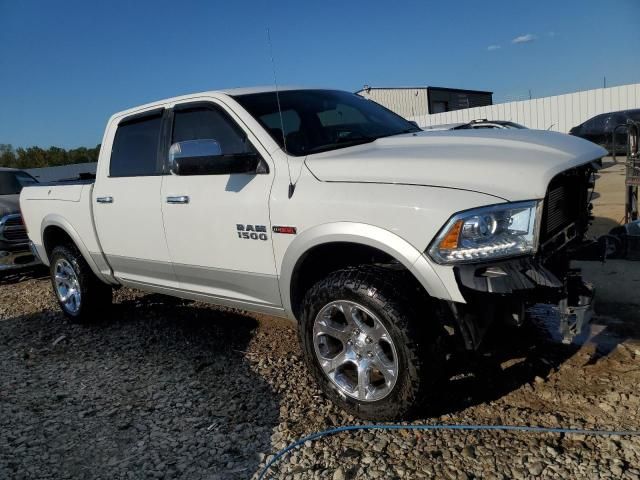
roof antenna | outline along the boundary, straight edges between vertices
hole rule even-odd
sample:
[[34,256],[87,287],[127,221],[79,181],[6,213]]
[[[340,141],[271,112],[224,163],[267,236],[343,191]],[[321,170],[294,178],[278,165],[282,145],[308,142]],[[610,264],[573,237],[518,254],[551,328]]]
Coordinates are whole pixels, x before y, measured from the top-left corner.
[[288,197],[290,200],[295,190],[295,185],[292,180],[291,171],[289,161],[289,157],[286,145],[286,137],[284,128],[284,124],[281,106],[280,102],[278,84],[277,80],[275,63],[271,38],[270,35],[270,30],[267,26],[267,34],[270,52],[276,95],[278,111],[280,120],[282,137],[283,145],[283,149],[286,156],[287,162],[289,180]]

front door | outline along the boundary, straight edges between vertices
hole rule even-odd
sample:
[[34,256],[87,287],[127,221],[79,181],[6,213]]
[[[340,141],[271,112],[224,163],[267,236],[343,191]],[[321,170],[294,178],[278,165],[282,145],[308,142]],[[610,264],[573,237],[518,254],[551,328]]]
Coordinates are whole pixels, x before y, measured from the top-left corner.
[[[249,307],[280,307],[281,303],[272,245],[269,215],[269,199],[274,170],[270,165],[263,174],[231,173],[178,175],[172,174],[164,177],[162,188],[162,208],[167,241],[174,267],[181,289],[205,295],[220,303],[245,303]],[[266,163],[271,160],[250,132],[243,130],[230,112],[221,105],[207,102],[203,103],[179,105],[174,108],[170,144],[184,149],[184,142],[200,140],[200,144],[215,145],[221,158],[241,158],[243,154],[260,155]]]

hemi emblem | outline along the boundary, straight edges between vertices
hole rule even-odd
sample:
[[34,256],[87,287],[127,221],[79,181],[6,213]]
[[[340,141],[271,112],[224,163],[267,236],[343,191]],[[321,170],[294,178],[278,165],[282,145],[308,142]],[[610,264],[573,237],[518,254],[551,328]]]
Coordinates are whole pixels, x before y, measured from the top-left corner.
[[296,227],[290,226],[273,226],[272,229],[274,233],[285,234],[292,234],[296,235],[297,231]]

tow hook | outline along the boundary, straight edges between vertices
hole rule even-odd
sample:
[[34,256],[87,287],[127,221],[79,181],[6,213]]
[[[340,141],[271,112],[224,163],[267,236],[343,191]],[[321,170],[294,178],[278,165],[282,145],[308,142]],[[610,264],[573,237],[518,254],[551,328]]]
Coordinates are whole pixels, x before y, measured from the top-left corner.
[[564,278],[564,296],[559,301],[558,306],[560,317],[560,324],[559,328],[563,343],[570,344],[575,337],[581,334],[585,326],[589,324],[592,318],[595,292],[593,285],[584,281],[581,274],[580,270],[570,270]]

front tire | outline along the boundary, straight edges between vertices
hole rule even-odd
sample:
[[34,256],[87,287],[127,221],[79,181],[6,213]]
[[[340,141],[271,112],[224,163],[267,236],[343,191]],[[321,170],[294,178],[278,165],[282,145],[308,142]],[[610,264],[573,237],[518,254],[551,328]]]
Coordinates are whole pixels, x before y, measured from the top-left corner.
[[61,245],[53,248],[50,258],[50,273],[54,293],[61,309],[70,320],[77,323],[89,323],[96,320],[112,302],[112,288],[98,279],[92,271],[86,261],[74,245]]
[[401,272],[379,267],[364,266],[334,272],[311,288],[304,297],[299,335],[306,361],[315,379],[329,398],[345,410],[364,419],[375,420],[398,420],[412,416],[434,390],[443,370],[442,336],[435,315],[420,311],[420,307],[430,305],[429,301],[418,301],[412,290],[412,283],[403,278]]

